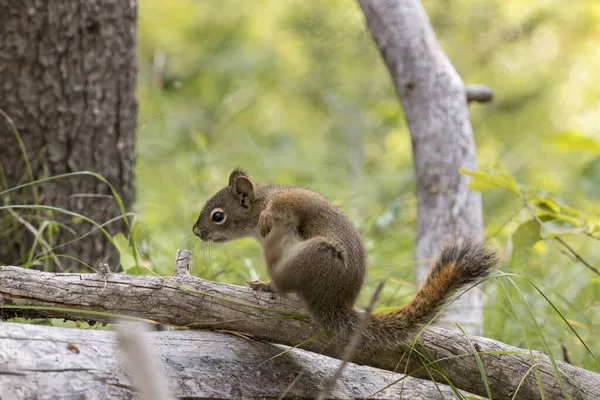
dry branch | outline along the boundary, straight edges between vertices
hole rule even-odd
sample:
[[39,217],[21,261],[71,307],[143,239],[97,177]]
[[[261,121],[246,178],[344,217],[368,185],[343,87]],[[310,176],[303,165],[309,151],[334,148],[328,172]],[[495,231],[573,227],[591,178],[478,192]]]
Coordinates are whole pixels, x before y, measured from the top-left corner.
[[[283,351],[285,347],[257,342],[232,335],[205,331],[171,331],[167,332],[148,332],[143,335],[147,345],[161,362],[161,371],[171,391],[179,397],[196,398],[277,398],[300,371],[305,371],[288,393],[289,398],[315,398],[325,378],[331,375],[337,367],[338,360],[301,350],[293,350],[279,357],[268,360]],[[7,399],[59,398],[114,399],[134,398],[140,396],[124,357],[120,354],[115,333],[107,331],[83,330],[8,323],[0,323],[0,394]],[[348,365],[329,398],[342,399],[368,397],[401,377],[401,375],[364,366]],[[403,388],[397,385],[373,397],[384,399],[457,399],[456,395],[446,385],[439,385],[439,392],[433,383],[414,378],[407,378]],[[78,353],[69,350],[74,346],[78,349]]]
[[484,85],[478,84],[469,84],[471,85],[466,85],[465,89],[466,93],[466,98],[468,103],[472,102],[487,103],[493,101],[493,91],[488,87]]
[[[212,282],[196,278],[135,276],[122,274],[99,275],[95,274],[46,273],[8,266],[0,268],[0,304],[17,306],[30,305],[72,308],[140,317],[175,326],[236,331],[257,339],[292,346],[297,345],[321,331],[309,319],[300,317],[304,312],[293,296],[281,297],[251,290],[245,287]],[[437,365],[458,389],[485,396],[486,391],[471,349],[477,349],[483,361],[494,399],[510,399],[521,380],[525,376],[517,398],[541,398],[535,374],[530,368],[534,363],[546,398],[562,398],[563,395],[547,355],[517,348],[486,338],[471,336],[467,339],[462,334],[438,328],[429,328],[421,335],[422,340],[409,356],[402,357],[405,348],[392,351],[368,352],[361,348],[357,350],[352,361],[362,364],[393,371],[413,373],[418,377],[446,382],[430,369],[423,369],[417,351],[431,360],[438,360]],[[564,385],[573,399],[600,399],[600,375],[562,362],[557,361]],[[100,320],[109,321],[109,317],[96,314],[83,314],[60,310],[5,309],[1,310],[4,318],[16,315],[35,316],[43,315],[63,318]],[[305,344],[301,348],[317,352],[339,358],[347,343],[322,336],[313,341]],[[512,351],[516,354],[499,354]]]

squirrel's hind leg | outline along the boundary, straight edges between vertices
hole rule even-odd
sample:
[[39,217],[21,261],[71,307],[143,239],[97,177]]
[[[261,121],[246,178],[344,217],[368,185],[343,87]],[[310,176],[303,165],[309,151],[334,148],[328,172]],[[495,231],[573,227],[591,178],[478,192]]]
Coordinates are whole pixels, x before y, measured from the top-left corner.
[[[328,304],[334,305],[338,303],[336,289],[331,283],[339,281],[345,269],[346,259],[343,249],[323,237],[317,237],[306,240],[299,239],[296,235],[296,239],[286,241],[287,246],[278,248],[271,248],[265,247],[265,253],[278,252],[280,253],[266,257],[269,271],[273,284],[277,291],[286,292],[295,292],[307,302],[328,299]],[[343,295],[339,298],[343,301]],[[269,264],[270,260],[275,262]]]
[[347,262],[344,249],[324,237],[316,237],[305,241],[298,242],[294,247],[294,256],[283,259],[281,263],[275,267],[271,279],[278,291],[287,292],[294,292],[299,296],[313,319],[323,327],[345,333],[353,322],[353,312],[358,290],[347,290],[351,283],[346,281]]

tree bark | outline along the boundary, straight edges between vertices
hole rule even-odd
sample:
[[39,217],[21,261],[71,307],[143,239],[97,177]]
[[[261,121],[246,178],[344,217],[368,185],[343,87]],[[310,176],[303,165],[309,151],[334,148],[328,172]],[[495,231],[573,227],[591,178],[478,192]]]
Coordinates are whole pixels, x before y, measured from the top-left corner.
[[[5,116],[0,116],[0,147],[2,154],[0,165],[0,191],[35,179],[86,170],[100,173],[114,186],[128,209],[134,199],[133,172],[133,156],[137,110],[135,95],[137,66],[135,56],[136,0],[35,1],[0,0],[0,107],[14,122],[15,132]],[[34,196],[32,187],[9,193],[2,199],[4,204],[39,204],[57,207],[82,214],[100,224],[121,214],[108,186],[92,176],[75,176],[40,184]],[[50,247],[75,239],[92,228],[91,224],[76,221],[73,217],[39,210],[13,209],[14,213],[0,213],[0,263],[24,264],[34,242],[35,230],[41,230]],[[92,265],[104,260],[116,266],[118,258],[109,241],[98,231],[80,240],[55,251],[60,254],[65,253]],[[75,262],[61,257],[53,266],[82,267]],[[41,229],[43,221],[56,220],[58,231],[50,233],[51,228]],[[121,219],[106,228],[112,233],[122,231],[124,226]],[[19,137],[23,142],[25,155],[20,149]]]
[[[214,329],[238,333],[261,340],[292,346],[298,345],[322,330],[304,316],[303,309],[294,296],[280,297],[239,286],[217,283],[187,276],[183,271],[176,271],[176,276],[168,278],[119,274],[60,274],[46,273],[15,267],[0,267],[0,307],[3,319],[17,315],[28,317],[49,316],[82,320],[87,319],[110,322],[115,318],[107,313],[144,318],[164,324],[200,329]],[[538,382],[543,389],[545,398],[564,398],[563,392],[549,357],[538,352],[521,349],[492,340],[433,327],[425,330],[415,348],[369,350],[359,347],[352,360],[356,363],[393,371],[413,374],[417,377],[447,383],[446,379],[457,388],[486,397],[486,390],[474,353],[478,352],[484,366],[493,399],[511,399],[519,387],[516,398],[542,399]],[[600,399],[600,375],[556,360],[565,389],[573,399]],[[304,349],[339,358],[346,344],[343,339],[321,336],[300,346]],[[428,362],[434,362],[446,378],[442,378]],[[22,306],[45,306],[53,309],[27,309]],[[83,311],[79,313],[60,309],[67,308]]]
[[[171,331],[147,333],[139,339],[148,341],[152,354],[161,361],[160,370],[167,379],[170,392],[178,397],[211,398],[278,398],[296,378],[300,376],[287,392],[286,398],[315,398],[324,383],[336,371],[339,361],[307,351],[253,341],[233,335],[204,331]],[[0,323],[0,365],[4,366],[0,372],[0,393],[21,398],[77,397],[85,394],[86,399],[132,398],[136,396],[137,386],[117,347],[114,331],[83,330],[7,323]],[[402,385],[395,385],[373,396],[369,397],[393,382],[402,378],[401,374],[355,365],[348,365],[328,398],[341,399],[355,398],[404,399],[458,399],[451,388],[445,385],[439,385],[439,392],[434,383],[407,376]],[[276,356],[284,350],[291,350],[283,355]]]
[[[444,244],[451,240],[482,239],[482,211],[480,194],[469,190],[466,177],[459,174],[459,168],[476,169],[475,146],[469,115],[465,86],[440,46],[426,14],[418,0],[358,0],[366,19],[367,25],[394,81],[396,91],[406,116],[411,135],[416,176],[417,216],[416,239],[417,281],[422,281],[432,260],[438,255]],[[470,290],[451,305],[445,318],[440,320],[437,324],[455,330],[454,322],[458,322],[468,333],[479,335],[483,333],[482,295],[478,290]]]

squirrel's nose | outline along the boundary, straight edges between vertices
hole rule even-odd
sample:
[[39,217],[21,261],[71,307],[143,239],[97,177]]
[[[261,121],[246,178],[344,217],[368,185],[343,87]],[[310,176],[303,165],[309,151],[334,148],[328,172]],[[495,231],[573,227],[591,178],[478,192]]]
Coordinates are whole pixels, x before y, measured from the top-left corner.
[[200,229],[197,223],[195,223],[193,227],[193,232],[196,236],[200,236]]

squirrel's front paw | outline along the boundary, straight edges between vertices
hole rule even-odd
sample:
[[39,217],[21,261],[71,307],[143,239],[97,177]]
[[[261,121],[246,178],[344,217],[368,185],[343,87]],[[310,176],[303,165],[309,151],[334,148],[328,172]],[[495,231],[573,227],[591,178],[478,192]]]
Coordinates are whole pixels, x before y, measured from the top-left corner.
[[248,281],[247,284],[251,289],[258,291],[268,292],[271,293],[275,293],[275,291],[270,282],[263,282],[259,280],[256,280],[252,281]]
[[266,237],[271,230],[272,230],[274,222],[274,218],[273,214],[269,211],[265,210],[260,214],[259,219],[258,226],[262,237]]

